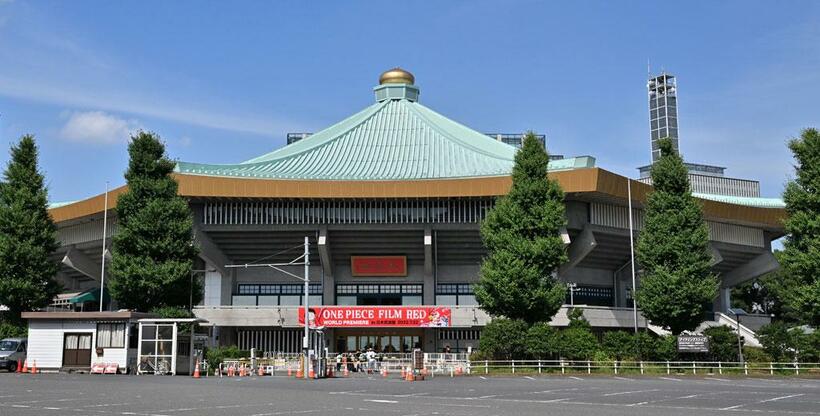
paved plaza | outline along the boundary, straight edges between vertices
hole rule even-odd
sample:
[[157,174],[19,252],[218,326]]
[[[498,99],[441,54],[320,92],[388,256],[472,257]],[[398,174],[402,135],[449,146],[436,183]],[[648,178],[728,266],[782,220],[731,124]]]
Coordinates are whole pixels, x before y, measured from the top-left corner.
[[406,382],[393,375],[389,378],[358,376],[307,382],[284,377],[208,378],[197,380],[186,377],[152,376],[117,376],[52,374],[26,375],[1,373],[0,378],[0,415],[108,415],[167,416],[210,415],[262,416],[301,414],[343,415],[624,415],[688,415],[791,414],[820,415],[820,379],[798,378],[662,377],[578,377],[560,376],[538,377],[438,377],[419,382]]

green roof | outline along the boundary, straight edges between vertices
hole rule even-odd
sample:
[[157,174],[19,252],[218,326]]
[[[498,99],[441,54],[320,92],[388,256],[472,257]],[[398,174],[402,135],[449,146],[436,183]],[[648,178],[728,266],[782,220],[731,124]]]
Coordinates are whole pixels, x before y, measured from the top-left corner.
[[732,204],[764,208],[785,208],[785,204],[782,199],[776,198],[748,197],[743,197],[698,193],[693,193],[693,196],[703,199]]
[[[378,102],[340,122],[295,143],[241,163],[224,165],[177,162],[176,171],[184,174],[274,179],[364,180],[410,180],[505,176],[511,173],[517,149],[447,118],[416,102],[418,89],[411,85],[387,84],[376,88]],[[585,157],[553,161],[549,168],[557,170],[594,166],[594,158]]]

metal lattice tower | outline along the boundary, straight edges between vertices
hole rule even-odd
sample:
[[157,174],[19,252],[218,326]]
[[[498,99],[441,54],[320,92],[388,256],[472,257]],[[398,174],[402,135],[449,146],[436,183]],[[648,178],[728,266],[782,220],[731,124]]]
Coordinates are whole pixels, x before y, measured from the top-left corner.
[[679,152],[677,101],[677,94],[676,80],[673,75],[664,72],[656,77],[650,76],[647,84],[650,120],[651,158],[652,164],[660,158],[659,139],[667,137],[671,138],[676,152]]

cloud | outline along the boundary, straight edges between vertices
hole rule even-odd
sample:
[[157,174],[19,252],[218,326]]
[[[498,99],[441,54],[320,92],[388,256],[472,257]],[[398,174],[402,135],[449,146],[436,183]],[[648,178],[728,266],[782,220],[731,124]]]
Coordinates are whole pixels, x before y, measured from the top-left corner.
[[133,133],[141,128],[139,124],[136,120],[127,120],[107,113],[102,111],[90,111],[88,112],[75,112],[67,113],[67,120],[60,132],[61,137],[70,141],[97,144],[109,144],[126,142]]

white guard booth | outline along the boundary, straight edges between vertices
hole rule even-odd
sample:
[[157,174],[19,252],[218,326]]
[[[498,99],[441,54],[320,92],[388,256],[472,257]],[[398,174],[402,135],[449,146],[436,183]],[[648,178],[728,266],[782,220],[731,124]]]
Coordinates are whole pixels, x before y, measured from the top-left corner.
[[59,312],[22,312],[22,318],[28,320],[28,346],[27,357],[30,366],[36,362],[37,369],[47,371],[70,371],[91,372],[93,368],[102,368],[104,373],[131,373],[136,365],[137,351],[136,333],[138,319],[155,316],[151,314],[128,311],[104,312],[81,312],[61,311]]
[[138,320],[138,346],[137,357],[138,363],[137,374],[171,375],[183,374],[192,375],[194,363],[195,326],[206,321],[199,318],[147,318]]

